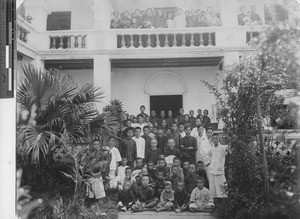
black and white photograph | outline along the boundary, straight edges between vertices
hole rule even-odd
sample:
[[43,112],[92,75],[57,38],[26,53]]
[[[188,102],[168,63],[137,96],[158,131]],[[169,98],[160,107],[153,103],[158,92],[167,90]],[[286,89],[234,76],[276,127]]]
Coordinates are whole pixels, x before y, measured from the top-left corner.
[[237,219],[254,218],[261,219],[300,219],[300,0],[70,0],[0,0],[0,173],[1,177],[0,194],[0,219],[43,219],[215,219],[220,218]]

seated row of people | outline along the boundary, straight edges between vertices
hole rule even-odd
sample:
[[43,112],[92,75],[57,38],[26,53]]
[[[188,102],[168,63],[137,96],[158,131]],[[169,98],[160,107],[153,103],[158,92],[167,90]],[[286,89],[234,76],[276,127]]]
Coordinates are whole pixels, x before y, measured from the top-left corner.
[[176,12],[161,10],[163,9],[153,10],[150,8],[143,10],[137,9],[133,12],[129,13],[130,12],[126,10],[120,14],[117,10],[113,14],[113,18],[111,21],[111,28],[117,29],[122,28],[126,29],[131,28],[137,29],[138,28],[174,28],[197,27],[218,26],[222,26],[221,16],[219,12],[214,12],[211,6],[210,6],[205,10],[196,9],[186,10],[184,15],[181,8],[178,8]]

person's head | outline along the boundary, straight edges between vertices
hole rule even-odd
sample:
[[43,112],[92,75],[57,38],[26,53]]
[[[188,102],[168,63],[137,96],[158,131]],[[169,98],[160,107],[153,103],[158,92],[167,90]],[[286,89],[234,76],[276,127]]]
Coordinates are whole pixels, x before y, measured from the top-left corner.
[[241,14],[245,14],[246,10],[246,7],[245,6],[241,6],[240,9]]
[[184,114],[184,110],[185,109],[181,108],[179,110],[180,115],[183,115]]
[[174,120],[174,124],[175,122],[178,126],[178,122],[179,123],[177,118],[175,118]]
[[148,8],[146,12],[148,16],[153,16],[153,12],[151,8]]
[[134,128],[130,127],[128,128],[126,133],[128,138],[132,138],[134,134]]
[[163,109],[160,113],[161,118],[164,118],[165,116],[165,111]]
[[213,134],[213,130],[212,127],[207,127],[206,131],[206,135],[208,139],[211,139]]
[[119,17],[119,12],[118,11],[114,11],[113,15],[115,16],[113,17]]
[[157,13],[159,14],[157,15],[161,17],[162,16],[163,16],[162,10],[160,8]]
[[124,17],[127,18],[129,17],[129,13],[126,9],[126,11],[124,11]]
[[148,171],[146,167],[144,167],[140,170],[142,171],[140,172],[142,176],[144,176],[148,175]]
[[131,122],[133,120],[135,116],[133,115],[131,115],[130,118]]
[[126,122],[126,126],[129,127],[131,127],[132,123],[131,120],[127,120]]
[[199,170],[203,170],[204,169],[204,165],[203,161],[198,161],[197,164],[197,169]]
[[165,127],[167,126],[167,123],[165,119],[163,119],[162,122],[162,126]]
[[178,166],[174,166],[174,164],[171,169],[172,175],[177,176],[178,170]]
[[172,110],[168,110],[168,117],[171,118],[173,114],[172,115]]
[[144,122],[144,117],[142,115],[138,115],[137,118],[139,124],[143,124]]
[[186,125],[185,128],[185,130],[186,136],[190,136],[191,134],[191,126],[190,125]]
[[126,157],[123,157],[121,162],[122,166],[126,166],[127,162],[128,161]]
[[167,15],[168,19],[172,19],[172,13],[170,11]]
[[189,171],[190,173],[194,173],[196,169],[195,166],[195,164],[190,164],[189,167]]
[[180,159],[178,157],[174,157],[173,160],[173,166],[175,166],[179,167],[181,163]]
[[189,113],[190,117],[193,117],[194,115],[194,110],[190,110]]
[[154,164],[153,161],[149,161],[147,164],[147,166],[148,170],[152,170],[154,168]]
[[140,157],[136,159],[136,167],[141,168],[143,165],[142,157],[141,159]]
[[137,117],[133,117],[132,122],[133,123],[137,123]]
[[132,19],[135,19],[135,14],[136,13],[132,12],[131,11],[130,16]]
[[156,150],[157,148],[158,143],[156,138],[153,138],[150,143],[151,147],[152,150]]
[[202,110],[200,109],[197,110],[198,115],[202,115]]
[[165,155],[164,154],[160,154],[159,157],[159,159],[165,159]]
[[150,117],[148,116],[145,117],[145,122],[148,123],[150,122]]
[[159,128],[158,128],[157,132],[157,136],[158,138],[162,138],[164,134],[164,133],[163,129]]
[[99,150],[100,148],[100,141],[98,139],[94,139],[92,142],[92,146],[94,150]]
[[153,132],[153,128],[154,128],[152,123],[149,123],[148,125],[150,133],[151,132]]
[[178,191],[182,191],[184,188],[184,182],[181,180],[180,179],[177,183],[177,189]]
[[178,8],[177,12],[177,16],[178,14],[180,16],[182,13],[182,9],[180,8]]
[[178,130],[178,127],[176,123],[173,123],[172,126],[172,131],[175,132]]
[[212,12],[212,7],[210,6],[208,6],[206,10],[208,14],[211,14]]
[[216,146],[219,144],[219,135],[216,133],[215,132],[212,136],[212,141],[215,147]]
[[154,124],[154,127],[158,128],[159,127],[158,122],[154,122],[153,126]]
[[183,169],[184,169],[188,170],[189,168],[189,162],[188,161],[184,161],[183,164]]
[[147,187],[149,184],[149,177],[147,175],[143,175],[145,176],[142,176],[142,185],[143,187]]
[[184,117],[185,122],[188,122],[189,120],[189,115],[187,114],[185,114]]
[[190,12],[191,11],[187,10],[185,11],[185,15],[187,18],[190,17]]
[[135,12],[135,16],[140,16],[141,12],[140,9],[136,9]]
[[206,16],[206,11],[201,11],[201,16],[205,16],[204,17]]
[[197,16],[200,16],[201,15],[201,11],[202,10],[198,9],[196,11]]
[[143,128],[143,132],[145,136],[148,136],[150,132],[149,127],[150,126],[144,126]]
[[196,118],[195,123],[196,127],[197,126],[201,125],[201,119],[200,118]]
[[164,158],[159,158],[159,159],[158,163],[160,167],[164,167],[166,164],[166,162]]
[[141,113],[144,113],[145,111],[145,106],[143,105],[139,107],[141,108],[140,109]]
[[140,127],[136,127],[134,131],[135,137],[139,138],[141,134],[141,128]]
[[127,167],[125,170],[125,174],[126,178],[131,178],[132,171],[130,167]]
[[203,189],[205,180],[203,177],[198,177],[197,180],[197,186],[201,191]]
[[156,111],[154,110],[152,110],[150,114],[152,117],[156,117]]
[[103,149],[102,150],[104,155],[108,155],[109,153],[110,148],[107,146],[103,146]]
[[167,135],[171,134],[172,130],[171,132],[171,128],[167,128],[166,131],[166,135]]
[[256,6],[254,5],[251,6],[251,11],[252,13],[256,11]]
[[168,141],[168,145],[171,150],[173,150],[175,147],[175,142],[174,138],[169,138]]
[[131,187],[131,182],[127,181],[126,182],[125,180],[124,185],[123,187],[125,191],[128,191]]
[[198,125],[200,126],[197,126],[198,135],[201,136],[203,135],[204,129],[203,125]]
[[204,116],[208,116],[208,110],[204,110],[203,113]]
[[181,124],[179,126],[179,131],[180,133],[184,132],[184,126],[185,125]]
[[156,135],[158,133],[158,129],[155,125],[152,130],[152,133]]
[[157,173],[157,178],[158,180],[162,180],[164,177],[164,172],[160,171]]
[[165,181],[164,186],[164,188],[167,193],[171,192],[172,188],[172,183],[169,181]]
[[142,181],[142,179],[141,175],[138,175],[135,177],[137,185],[141,185]]
[[109,147],[111,148],[115,146],[116,144],[115,139],[113,137],[109,137],[108,142]]

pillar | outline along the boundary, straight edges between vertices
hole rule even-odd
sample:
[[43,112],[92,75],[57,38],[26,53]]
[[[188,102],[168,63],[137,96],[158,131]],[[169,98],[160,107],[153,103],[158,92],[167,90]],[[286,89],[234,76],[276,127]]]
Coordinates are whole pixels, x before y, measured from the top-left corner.
[[238,12],[238,4],[237,0],[227,0],[225,1],[220,1],[220,7],[222,11],[222,22],[223,26],[227,27],[232,26],[237,26],[238,24],[238,18],[237,20]]
[[106,55],[98,55],[94,56],[94,83],[96,86],[100,86],[101,89],[104,93],[104,97],[99,104],[98,102],[97,104],[97,108],[99,112],[102,112],[103,107],[109,103],[111,99],[111,66],[110,59],[109,55],[105,54]]
[[26,0],[24,3],[25,10],[26,16],[28,15],[32,17],[31,25],[39,32],[41,32],[46,31],[47,21],[47,16],[52,12],[47,8],[46,1],[44,0]]
[[111,17],[113,10],[110,0],[104,0],[98,1],[100,0],[94,0],[94,5],[93,9],[94,13],[94,29],[97,30],[108,30],[110,29],[110,25]]

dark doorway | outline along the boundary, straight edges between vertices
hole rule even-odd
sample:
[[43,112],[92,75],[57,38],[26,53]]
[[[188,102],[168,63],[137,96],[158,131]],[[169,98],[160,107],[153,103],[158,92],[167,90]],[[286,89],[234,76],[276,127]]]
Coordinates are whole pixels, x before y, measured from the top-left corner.
[[161,95],[157,96],[150,96],[150,108],[151,110],[155,110],[158,117],[160,117],[160,111],[163,110],[166,112],[166,116],[167,116],[167,112],[168,110],[172,110],[174,119],[179,113],[179,109],[182,108],[183,104],[183,99],[182,95]]

